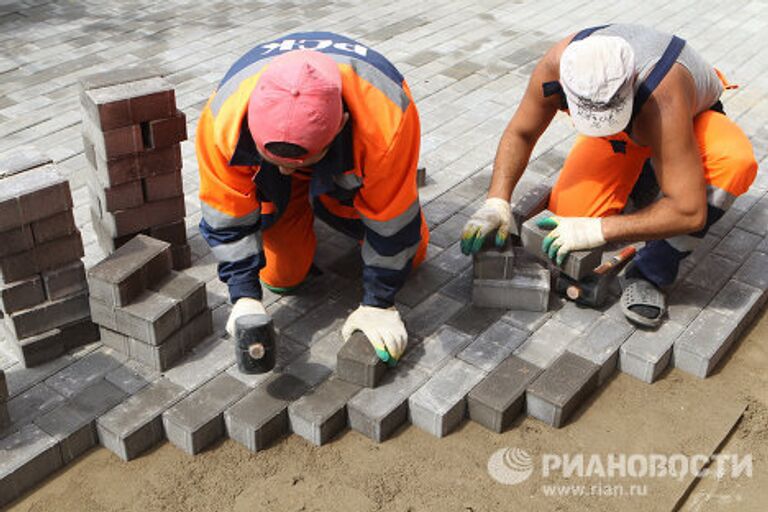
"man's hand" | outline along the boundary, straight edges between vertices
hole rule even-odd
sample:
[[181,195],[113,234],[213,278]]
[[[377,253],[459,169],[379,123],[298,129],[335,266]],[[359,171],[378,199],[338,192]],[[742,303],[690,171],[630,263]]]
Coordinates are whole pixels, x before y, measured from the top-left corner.
[[235,323],[237,319],[243,316],[254,314],[266,314],[266,311],[261,301],[253,298],[245,297],[241,297],[234,305],[227,321],[226,330],[230,337],[234,338]]
[[342,329],[342,336],[346,342],[355,331],[359,330],[363,332],[370,342],[381,360],[391,365],[395,365],[404,352],[407,344],[407,333],[398,311],[393,306],[387,309],[361,305],[348,318]]
[[552,229],[549,235],[542,241],[542,251],[560,267],[570,251],[583,250],[598,247],[606,243],[602,230],[602,222],[600,218],[575,217],[564,217],[552,216],[538,221],[536,226],[546,229]]
[[484,245],[486,236],[495,231],[495,243],[497,247],[503,247],[508,237],[512,218],[511,206],[509,202],[499,198],[488,198],[480,209],[475,212],[466,224],[462,232],[461,247],[462,252],[466,255],[478,252]]

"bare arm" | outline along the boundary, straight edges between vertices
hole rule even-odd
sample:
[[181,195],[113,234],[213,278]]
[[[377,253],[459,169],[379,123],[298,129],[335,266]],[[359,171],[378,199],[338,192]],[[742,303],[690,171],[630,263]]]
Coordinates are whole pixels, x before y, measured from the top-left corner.
[[523,97],[516,111],[503,134],[498,147],[488,197],[498,197],[508,202],[529,161],[531,153],[538,139],[550,123],[556,113],[560,103],[559,96],[555,95],[545,98],[542,89],[542,83],[558,79],[558,68],[559,54],[570,39],[569,37],[549,50],[534,69]]
[[609,241],[661,239],[702,229],[707,216],[706,187],[701,160],[693,130],[693,108],[691,104],[695,96],[692,78],[682,66],[676,65],[644,106],[634,126],[639,142],[649,145],[652,150],[652,163],[663,197],[648,207],[631,214],[607,217],[602,222],[603,236]]

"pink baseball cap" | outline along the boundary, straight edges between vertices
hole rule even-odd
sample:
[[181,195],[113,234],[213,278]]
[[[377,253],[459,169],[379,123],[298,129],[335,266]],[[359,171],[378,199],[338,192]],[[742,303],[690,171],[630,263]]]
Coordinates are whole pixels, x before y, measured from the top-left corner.
[[[341,125],[343,115],[341,74],[333,59],[322,53],[310,50],[295,50],[278,56],[266,67],[249,99],[248,110],[248,126],[259,151],[278,160],[301,161],[321,151],[332,142]],[[301,146],[307,150],[307,154],[297,160],[273,155],[264,147],[270,142],[285,142]]]

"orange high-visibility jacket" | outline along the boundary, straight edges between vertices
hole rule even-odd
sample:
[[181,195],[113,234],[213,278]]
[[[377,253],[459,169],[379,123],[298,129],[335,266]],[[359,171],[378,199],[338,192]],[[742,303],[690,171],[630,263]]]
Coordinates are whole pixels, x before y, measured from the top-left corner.
[[201,232],[219,263],[219,277],[228,284],[232,301],[243,296],[262,298],[258,274],[265,264],[260,232],[275,223],[285,209],[290,197],[291,178],[280,174],[276,166],[261,160],[246,123],[248,100],[263,70],[274,57],[291,50],[310,49],[325,53],[337,62],[342,78],[342,97],[351,119],[333,142],[327,156],[312,168],[310,192],[316,207],[331,206],[336,218],[335,226],[362,240],[364,304],[385,307],[393,304],[395,293],[402,287],[419,244],[422,219],[416,183],[416,173],[420,144],[420,125],[417,111],[405,80],[395,67],[379,53],[349,38],[328,32],[292,34],[255,47],[243,56],[229,69],[201,113],[196,135],[196,147],[199,165],[202,208]]

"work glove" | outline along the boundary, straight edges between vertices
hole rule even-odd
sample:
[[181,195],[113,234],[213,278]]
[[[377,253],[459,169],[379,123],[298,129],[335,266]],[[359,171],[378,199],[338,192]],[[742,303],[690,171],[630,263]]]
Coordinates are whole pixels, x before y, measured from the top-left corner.
[[226,325],[226,331],[233,339],[235,335],[235,323],[237,319],[243,316],[255,314],[266,314],[266,311],[261,301],[250,297],[241,297],[236,301],[228,318]]
[[362,331],[369,341],[380,359],[392,366],[399,360],[406,348],[408,336],[406,330],[399,313],[394,307],[383,308],[361,305],[355,311],[351,313],[342,329],[342,337],[346,342],[356,330]]
[[560,267],[567,256],[571,251],[590,249],[603,245],[607,242],[602,234],[601,218],[573,217],[566,217],[553,216],[538,220],[537,227],[553,230],[542,241],[542,251]]
[[461,250],[466,255],[478,252],[483,246],[488,235],[495,231],[495,243],[497,247],[503,247],[507,240],[512,219],[512,210],[509,202],[499,198],[488,198],[480,209],[473,214],[463,229],[461,243]]

